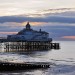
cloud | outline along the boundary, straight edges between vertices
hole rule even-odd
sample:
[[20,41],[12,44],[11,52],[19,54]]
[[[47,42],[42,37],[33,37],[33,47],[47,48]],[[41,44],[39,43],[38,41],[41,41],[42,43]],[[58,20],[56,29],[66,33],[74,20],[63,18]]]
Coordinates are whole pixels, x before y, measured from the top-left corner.
[[8,32],[6,31],[10,32],[17,31],[23,28],[23,25],[19,24],[21,23],[11,22],[3,22],[5,23],[0,23],[0,32]]
[[62,23],[75,23],[75,17],[67,17],[63,16],[65,17],[61,16],[53,16],[39,17],[26,17],[12,16],[3,16],[5,17],[0,17],[0,23],[9,22],[14,22],[21,23],[26,21],[35,22],[52,22],[55,23],[53,22],[57,23],[55,22]]
[[[54,15],[49,14],[45,14],[47,15],[40,17],[42,16],[38,17],[32,17],[22,16],[24,15],[20,16],[22,15],[12,16],[6,16],[0,17],[0,36],[5,36],[6,35],[13,34],[13,32],[17,32],[23,29],[25,26],[28,20],[29,22],[30,20],[30,24],[31,24],[33,29],[35,30],[39,30],[41,27],[42,31],[46,31],[50,33],[50,37],[54,39],[62,40],[63,38],[64,40],[67,39],[65,40],[70,39],[70,40],[74,39],[75,33],[75,15],[74,17],[75,14],[73,10],[73,12],[71,11],[67,11],[67,12],[52,14]],[[71,14],[72,13],[74,14]]]
[[[52,15],[56,15],[68,13],[64,16],[66,16],[68,14],[70,13],[68,12],[72,12],[73,13],[73,11],[75,16],[75,8],[57,8],[55,9],[49,9],[43,10],[39,10],[34,13],[23,14],[20,16],[24,16],[24,15],[28,17],[40,17]],[[69,14],[72,15],[73,15],[73,14]]]
[[75,8],[55,8],[57,9],[52,9],[42,10],[38,12],[38,14],[49,15],[53,15],[62,13],[67,12],[75,11]]
[[8,35],[17,34],[17,32],[13,31],[14,32],[9,31],[11,32],[5,31],[7,32],[4,31],[2,32],[0,32],[0,37],[6,37]]
[[38,12],[31,14],[26,14],[11,16],[4,16],[0,17],[0,23],[11,22],[21,23],[29,21],[32,22],[40,22],[38,23],[44,22],[49,23],[47,22],[58,23],[72,23],[70,24],[75,23],[75,8],[57,8],[59,9],[54,9],[42,10]]
[[0,34],[16,34],[18,32],[0,32]]
[[75,11],[68,11],[60,13],[55,13],[54,15],[60,16],[71,17],[75,17]]
[[[30,22],[30,25],[33,26],[38,26],[48,24],[45,22]],[[23,25],[24,27],[27,23],[28,22],[26,22],[20,23]]]
[[64,36],[60,38],[66,39],[75,40],[75,36]]
[[[63,36],[75,36],[75,26],[62,26],[64,25],[60,26],[56,26],[58,25],[52,26],[49,25],[45,26],[47,25],[42,26],[44,25],[40,26],[41,25],[34,26],[34,24],[31,28],[35,30],[39,31],[40,27],[42,30],[43,31],[45,31],[49,33],[51,39],[52,37],[54,41],[54,38],[56,40],[60,40],[64,39],[65,40],[66,39],[67,41],[67,38],[60,38]],[[16,33],[24,28],[22,25],[22,27],[20,26],[14,26],[16,27],[12,26],[14,27],[9,26],[5,26],[1,28],[0,29],[0,37],[3,36],[11,35],[12,34],[16,34]],[[9,25],[10,25],[10,24],[9,23]],[[7,28],[6,29],[6,27],[7,27]],[[1,31],[1,29],[2,29],[2,30]]]

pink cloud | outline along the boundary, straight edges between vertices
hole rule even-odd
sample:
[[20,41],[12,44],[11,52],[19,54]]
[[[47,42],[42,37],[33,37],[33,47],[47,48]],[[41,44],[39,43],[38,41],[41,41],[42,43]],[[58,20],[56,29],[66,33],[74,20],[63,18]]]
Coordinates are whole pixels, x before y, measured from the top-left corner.
[[[30,25],[35,26],[43,25],[44,24],[48,24],[45,22],[30,22]],[[22,22],[22,24],[24,27],[27,23],[28,22]]]
[[0,32],[0,34],[9,34],[7,35],[13,34],[17,34],[17,32]]
[[75,40],[75,36],[64,36],[61,38],[67,39],[71,39]]

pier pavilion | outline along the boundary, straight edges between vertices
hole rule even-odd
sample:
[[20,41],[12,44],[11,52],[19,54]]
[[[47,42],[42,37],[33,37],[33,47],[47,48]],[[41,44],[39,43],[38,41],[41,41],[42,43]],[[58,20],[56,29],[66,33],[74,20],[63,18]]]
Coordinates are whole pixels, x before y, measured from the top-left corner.
[[29,21],[26,25],[26,26],[23,30],[19,31],[16,35],[9,35],[8,34],[7,39],[0,39],[0,43],[4,43],[5,47],[4,50],[5,48],[7,52],[22,52],[27,51],[40,50],[46,50],[55,49],[59,49],[59,43],[52,43],[52,38],[49,38],[49,33],[41,30],[41,29],[38,31],[32,29],[30,23],[29,25]]

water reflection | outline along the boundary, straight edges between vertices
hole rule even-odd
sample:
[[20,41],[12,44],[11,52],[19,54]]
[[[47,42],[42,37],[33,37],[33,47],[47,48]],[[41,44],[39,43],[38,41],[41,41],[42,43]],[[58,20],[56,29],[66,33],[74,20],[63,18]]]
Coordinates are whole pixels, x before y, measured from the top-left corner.
[[27,70],[15,72],[10,72],[12,73],[8,72],[4,72],[0,73],[0,75],[46,75],[48,70],[49,69],[38,69],[40,70],[37,69],[35,70]]

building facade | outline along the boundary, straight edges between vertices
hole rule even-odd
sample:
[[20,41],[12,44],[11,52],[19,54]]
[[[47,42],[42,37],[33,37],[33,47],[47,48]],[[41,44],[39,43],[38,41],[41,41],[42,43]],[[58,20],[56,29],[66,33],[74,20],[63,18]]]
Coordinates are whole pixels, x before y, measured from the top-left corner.
[[51,40],[53,39],[49,38],[49,33],[41,30],[41,29],[38,31],[32,29],[29,23],[30,22],[28,22],[25,28],[17,33],[16,35],[9,35],[8,34],[7,39],[17,40],[24,41],[46,41]]

